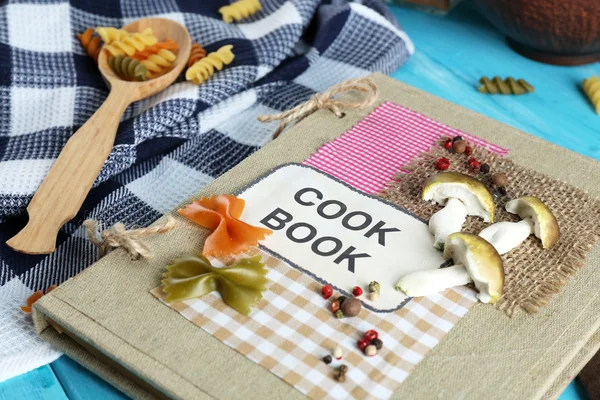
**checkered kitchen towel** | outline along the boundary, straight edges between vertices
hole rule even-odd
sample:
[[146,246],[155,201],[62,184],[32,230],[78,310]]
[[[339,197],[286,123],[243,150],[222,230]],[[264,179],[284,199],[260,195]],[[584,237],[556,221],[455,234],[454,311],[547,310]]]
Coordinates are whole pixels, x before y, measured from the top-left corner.
[[[259,125],[255,116],[285,110],[340,81],[378,71],[389,73],[401,65],[413,51],[412,44],[380,0],[345,1],[341,0],[261,0],[263,10],[238,25],[223,24],[217,10],[228,0],[70,0],[3,0],[0,11],[0,381],[53,360],[59,354],[35,336],[29,317],[20,312],[19,307],[32,292],[59,283],[81,271],[97,259],[97,251],[86,239],[81,224],[85,218],[94,218],[108,226],[121,221],[129,226],[149,224],[203,186],[255,151],[268,141],[275,126]],[[25,207],[70,135],[89,118],[107,96],[107,90],[93,62],[85,54],[74,35],[90,26],[121,26],[139,17],[158,16],[174,19],[185,25],[193,38],[211,52],[224,44],[234,44],[235,62],[200,87],[180,80],[163,93],[130,106],[123,117],[114,148],[79,214],[60,231],[56,252],[46,256],[21,255],[12,251],[3,243],[26,225]]]

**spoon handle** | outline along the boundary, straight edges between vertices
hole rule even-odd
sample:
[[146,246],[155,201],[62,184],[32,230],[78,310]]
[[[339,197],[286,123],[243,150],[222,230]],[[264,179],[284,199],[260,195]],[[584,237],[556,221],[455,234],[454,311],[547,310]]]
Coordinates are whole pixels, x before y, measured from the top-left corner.
[[92,116],[68,141],[27,207],[29,218],[27,225],[16,235],[6,242],[12,249],[29,254],[46,254],[54,251],[59,229],[68,221],[75,217],[108,156],[113,146],[120,119],[131,100],[128,94],[113,88],[106,100]]

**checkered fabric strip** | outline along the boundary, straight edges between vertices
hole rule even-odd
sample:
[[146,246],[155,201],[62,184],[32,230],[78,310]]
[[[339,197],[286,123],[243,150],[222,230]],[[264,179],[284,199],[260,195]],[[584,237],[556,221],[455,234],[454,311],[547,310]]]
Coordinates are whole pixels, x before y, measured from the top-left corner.
[[[337,320],[328,309],[329,302],[320,295],[321,284],[257,248],[239,257],[251,256],[259,252],[268,268],[269,287],[263,298],[247,318],[226,305],[216,293],[197,299],[172,303],[168,305],[189,320],[227,345],[273,373],[312,399],[389,398],[414,367],[444,336],[475,302],[474,292],[466,288],[459,288],[424,298],[414,299],[401,309],[392,313],[376,313],[363,309],[358,317]],[[362,333],[374,328],[385,345],[376,357],[367,357],[356,347]],[[343,359],[327,365],[321,360],[339,345],[343,350]],[[345,363],[349,368],[346,382],[338,383],[333,377],[334,368]],[[159,287],[150,292],[164,301],[165,294]]]
[[[236,57],[233,63],[199,87],[180,79],[162,93],[131,105],[122,118],[113,150],[77,216],[62,228],[58,237],[56,251],[49,255],[31,256],[16,253],[4,245],[0,246],[0,382],[48,362],[60,355],[36,337],[29,317],[17,309],[33,291],[57,284],[80,272],[99,258],[97,251],[86,238],[81,225],[86,218],[94,218],[106,226],[122,221],[127,227],[146,226],[268,142],[276,124],[260,124],[256,120],[257,115],[279,112],[308,99],[311,95],[345,79],[364,76],[374,71],[390,73],[405,62],[413,50],[412,44],[380,0],[261,0],[263,10],[238,24],[224,24],[217,9],[233,0],[109,0],[93,2],[82,0],[10,0],[0,3],[0,239],[2,243],[17,233],[27,222],[25,207],[68,139],[101,105],[108,93],[96,66],[81,47],[75,35],[88,27],[124,25],[138,18],[156,16],[175,20],[185,25],[193,38],[211,52],[226,44],[233,44]],[[363,53],[352,51],[353,46],[364,48],[376,40],[379,48]]]
[[346,133],[335,140],[322,146],[316,153],[306,160],[305,164],[315,167],[367,193],[377,193],[384,189],[393,176],[403,165],[407,165],[413,158],[426,151],[441,138],[448,137],[462,136],[465,140],[478,146],[482,146],[493,152],[503,156],[509,154],[507,150],[461,131],[447,126],[407,108],[391,102],[385,102]]

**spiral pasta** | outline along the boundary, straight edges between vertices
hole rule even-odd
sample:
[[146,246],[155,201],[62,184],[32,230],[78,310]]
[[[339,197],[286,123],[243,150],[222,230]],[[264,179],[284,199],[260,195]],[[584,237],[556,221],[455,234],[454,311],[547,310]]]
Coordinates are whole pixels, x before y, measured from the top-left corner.
[[161,49],[155,54],[150,55],[146,60],[139,61],[141,64],[145,66],[152,75],[160,74],[161,73],[172,65],[172,62],[176,59],[176,55],[170,51],[165,49]]
[[206,57],[207,54],[204,48],[198,43],[193,43],[191,49],[191,51],[187,66],[190,67],[198,61],[203,58]]
[[123,29],[120,29],[112,27],[97,27],[95,30],[98,35],[102,38],[102,40],[105,44],[109,44],[116,40],[120,40],[124,38],[130,34]]
[[99,36],[93,37],[93,28],[88,28],[81,34],[77,34],[78,39],[79,39],[83,47],[87,52],[90,57],[97,63],[98,57],[100,50],[100,43],[101,37]]
[[176,50],[178,47],[176,42],[171,39],[161,42],[159,42],[153,45],[148,47],[141,51],[136,52],[131,58],[137,59],[141,61],[147,59],[150,55],[158,53],[161,49],[172,50]]
[[600,114],[600,80],[597,76],[593,76],[589,78],[582,81],[582,86],[584,91],[586,95],[596,110],[597,113]]
[[111,69],[115,72],[115,74],[124,79],[139,81],[145,81],[148,74],[148,70],[147,67],[137,60],[121,55],[115,57],[111,55],[108,60],[109,65]]
[[491,80],[486,77],[482,77],[479,82],[483,85],[478,88],[479,93],[490,94],[512,94],[519,95],[534,92],[535,88],[523,79],[516,80],[510,76],[504,80],[497,76]]
[[198,85],[206,80],[215,73],[215,69],[219,71],[223,69],[224,65],[228,65],[234,60],[235,56],[232,51],[233,45],[224,45],[215,52],[209,54],[192,65],[186,72],[186,80],[191,81]]
[[113,41],[109,44],[105,44],[104,48],[113,56],[124,55],[132,56],[137,51],[142,51],[147,47],[155,44],[159,41],[153,36],[151,28],[147,28],[142,32],[129,34],[123,38]]
[[261,10],[261,5],[259,0],[238,0],[231,4],[226,6],[219,8],[219,12],[222,14],[222,18],[224,22],[229,23],[240,20],[252,15]]

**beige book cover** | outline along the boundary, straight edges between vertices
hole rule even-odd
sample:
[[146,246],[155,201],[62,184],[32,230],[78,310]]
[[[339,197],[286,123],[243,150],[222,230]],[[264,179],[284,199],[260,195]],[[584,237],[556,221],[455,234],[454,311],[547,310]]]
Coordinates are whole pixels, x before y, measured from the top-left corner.
[[[284,360],[253,357],[241,344],[228,343],[221,330],[211,328],[209,320],[202,320],[203,313],[194,308],[195,317],[179,306],[163,304],[157,291],[166,266],[182,255],[199,251],[209,232],[178,216],[178,227],[169,233],[148,238],[147,243],[155,255],[151,260],[132,261],[125,251],[117,249],[34,304],[34,321],[40,336],[133,398],[246,398],[251,399],[336,397],[337,386],[324,377],[323,384],[310,388],[303,386],[304,378],[275,369]],[[369,371],[369,378],[394,391],[360,389],[360,384],[347,392],[348,396],[433,399],[446,398],[531,399],[556,397],[600,346],[600,294],[600,244],[586,249],[584,265],[571,275],[568,283],[533,313],[517,310],[510,317],[499,307],[478,303],[459,291],[438,300],[450,308],[457,306],[469,311],[449,320],[437,304],[412,301],[400,311],[416,314],[425,309],[451,325],[448,333],[421,327],[437,339],[409,368],[403,364],[405,359],[386,355],[387,371],[406,374],[386,382],[386,377],[364,369],[363,360],[352,352],[346,358],[359,371]],[[322,146],[344,134],[384,102],[391,102],[510,151],[505,161],[494,161],[518,170],[526,167],[529,176],[544,176],[585,192],[592,198],[600,198],[600,163],[581,156],[382,75],[371,76],[380,89],[379,99],[369,109],[349,110],[341,120],[325,109],[308,117],[197,193],[194,198],[223,193],[241,193],[259,178],[285,168],[294,169],[302,178],[314,173],[298,166]],[[317,290],[319,277],[294,271],[285,277]],[[316,355],[306,358],[305,364],[317,371],[325,371]],[[269,261],[272,251],[265,258],[273,271],[290,271],[276,259]],[[592,226],[582,236],[595,234],[597,221],[581,220],[581,226]],[[358,322],[333,326],[341,332],[360,327]],[[384,202],[403,196],[390,194],[368,202]],[[414,220],[406,222],[417,225],[421,214],[415,210]],[[403,300],[389,298],[390,309]],[[232,319],[243,325],[247,321],[232,315]],[[368,322],[382,323],[369,313]],[[391,325],[384,333],[395,335]],[[215,303],[214,309],[228,313]],[[370,307],[362,312],[378,312]],[[415,176],[428,172],[415,170]],[[340,193],[347,191],[340,183]],[[274,284],[284,285],[284,278]],[[303,297],[310,299],[310,289]]]

